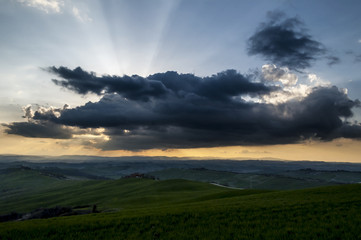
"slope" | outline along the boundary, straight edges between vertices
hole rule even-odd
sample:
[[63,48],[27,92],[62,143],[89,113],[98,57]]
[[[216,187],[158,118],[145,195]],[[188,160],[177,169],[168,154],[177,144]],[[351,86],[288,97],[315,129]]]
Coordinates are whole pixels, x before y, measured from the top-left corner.
[[[45,220],[33,220],[21,222],[9,222],[0,224],[0,233],[1,239],[142,239],[322,239],[359,239],[361,232],[360,226],[361,222],[361,185],[347,185],[301,190],[270,192],[266,192],[255,194],[229,194],[233,191],[226,194],[218,193],[213,196],[206,194],[202,196],[201,192],[217,188],[204,189],[202,184],[185,181],[167,181],[155,182],[155,187],[151,187],[153,181],[147,180],[133,179],[129,181],[122,181],[123,187],[132,187],[133,191],[129,189],[128,201],[136,194],[143,193],[145,198],[153,196],[154,191],[165,196],[172,193],[193,192],[193,197],[182,198],[183,194],[177,194],[179,199],[163,199],[162,204],[136,204],[115,213],[104,213],[89,215],[62,217]],[[245,192],[245,190],[233,190],[239,193]],[[142,190],[133,189],[139,186]],[[148,185],[148,190],[143,188]]]

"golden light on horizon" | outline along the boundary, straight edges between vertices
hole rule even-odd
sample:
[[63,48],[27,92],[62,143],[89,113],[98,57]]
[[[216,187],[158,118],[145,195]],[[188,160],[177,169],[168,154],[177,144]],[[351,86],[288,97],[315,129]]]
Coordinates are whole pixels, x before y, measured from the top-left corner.
[[3,132],[0,137],[0,154],[37,155],[47,155],[51,156],[70,155],[87,155],[117,157],[120,156],[154,156],[181,157],[203,159],[268,159],[297,160],[302,160],[334,162],[361,162],[361,141],[345,139],[339,139],[329,142],[319,142],[313,141],[297,144],[277,145],[255,146],[238,146],[224,147],[202,148],[174,149],[154,149],[138,151],[115,150],[111,151],[105,151],[96,148],[91,145],[84,144],[84,139],[60,139],[38,138],[29,138],[12,135],[7,135],[5,139]]

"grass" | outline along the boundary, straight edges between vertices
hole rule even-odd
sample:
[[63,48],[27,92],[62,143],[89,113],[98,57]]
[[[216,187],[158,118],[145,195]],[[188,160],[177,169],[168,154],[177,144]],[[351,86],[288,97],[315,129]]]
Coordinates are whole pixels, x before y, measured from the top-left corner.
[[[240,195],[244,192],[214,186],[209,184],[184,180],[155,181],[148,179],[122,179],[118,180],[98,180],[76,181],[69,181],[63,180],[64,184],[60,185],[57,181],[51,185],[47,185],[34,192],[22,192],[21,198],[18,194],[0,198],[0,214],[6,213],[10,210],[20,212],[26,212],[40,207],[71,206],[97,204],[99,210],[104,210],[145,207],[154,206],[161,206],[164,204],[174,204],[182,202],[189,202],[196,199],[213,197],[212,198],[231,195]],[[265,192],[263,191],[256,191],[251,193]]]
[[284,208],[258,209],[239,208],[237,209],[229,208],[222,211],[215,209],[204,211],[189,210],[181,213],[170,213],[146,214],[142,216],[110,215],[105,214],[88,216],[56,218],[49,220],[34,220],[6,226],[6,231],[1,233],[4,239],[133,239],[359,239],[358,221],[353,224],[349,223],[358,211],[345,206],[336,207],[331,205],[322,206],[322,211],[313,209],[320,206],[314,206],[304,206],[289,208]]
[[148,173],[162,180],[173,179],[185,179],[194,181],[209,182],[215,182],[219,184],[233,187],[249,189],[265,189],[282,190],[301,189],[314,187],[335,185],[337,182],[331,182],[328,180],[334,177],[336,181],[338,177],[342,179],[348,177],[353,180],[354,178],[359,179],[361,175],[358,173],[350,173],[348,172],[344,174],[346,176],[337,176],[343,173],[324,173],[316,175],[306,174],[302,172],[289,172],[281,173],[284,175],[268,174],[238,173],[218,171],[202,169],[167,169]]
[[236,190],[218,187],[209,184],[182,180],[157,181],[145,179],[124,179],[111,181],[93,181],[79,182],[75,185],[60,187],[27,195],[27,199],[22,201],[14,199],[5,206],[1,201],[0,210],[16,208],[21,209],[32,208],[40,202],[51,205],[55,204],[72,206],[82,204],[97,203],[102,210],[117,208],[118,212],[105,212],[97,214],[83,215],[17,222],[0,223],[0,239],[156,239],[322,239],[361,239],[361,185],[357,184],[288,191]]

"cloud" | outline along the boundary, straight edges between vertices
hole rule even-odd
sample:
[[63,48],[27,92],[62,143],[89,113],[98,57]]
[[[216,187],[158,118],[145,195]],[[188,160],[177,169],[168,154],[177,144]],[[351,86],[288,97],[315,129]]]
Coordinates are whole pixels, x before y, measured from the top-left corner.
[[353,51],[349,50],[348,50],[344,52],[346,53],[345,54],[349,55],[353,57],[354,57],[354,62],[356,63],[361,62],[361,54],[358,54]]
[[333,56],[326,56],[327,61],[328,60],[327,64],[330,66],[337,64],[339,64],[341,61],[339,57]]
[[167,90],[162,83],[158,81],[148,80],[142,77],[136,75],[119,77],[120,76],[107,76],[97,77],[95,73],[83,71],[79,66],[73,70],[63,67],[55,68],[57,67],[51,67],[47,69],[53,73],[64,79],[65,80],[59,80],[53,79],[52,81],[57,85],[67,88],[80,94],[94,93],[100,95],[106,93],[118,92],[128,99],[140,99],[147,101],[151,97],[160,97],[166,94]]
[[[347,118],[352,116],[351,108],[357,106],[360,102],[349,100],[345,94],[334,86],[330,88],[318,88],[301,101],[290,101],[280,105],[251,103],[239,104],[230,102],[219,105],[215,104],[211,101],[199,102],[186,102],[174,99],[170,102],[159,101],[152,110],[148,104],[135,107],[129,106],[132,111],[125,112],[121,109],[114,110],[112,118],[107,113],[110,105],[116,105],[121,100],[115,95],[106,101],[102,101],[71,111],[59,119],[62,124],[80,124],[84,127],[95,127],[101,125],[106,127],[106,133],[112,140],[102,144],[102,149],[122,149],[135,150],[151,148],[175,148],[208,147],[239,145],[254,145],[292,143],[296,143],[306,139],[313,138],[327,141],[338,137],[360,138],[361,125],[352,125],[342,122],[341,117]],[[90,113],[89,109],[98,109],[97,117]],[[91,124],[84,119],[95,119]],[[357,131],[345,131],[351,128]],[[78,118],[75,113],[82,117]]]
[[355,57],[354,61],[357,62],[361,62],[361,54],[357,55],[355,55]]
[[[106,150],[122,149],[135,151],[154,148],[162,149],[246,145],[264,145],[297,143],[310,139],[329,141],[336,138],[361,138],[361,125],[357,123],[350,123],[345,120],[352,117],[352,108],[361,106],[359,100],[350,100],[345,91],[334,86],[314,86],[297,97],[290,97],[276,104],[269,101],[261,101],[266,97],[272,97],[274,93],[288,92],[290,96],[292,92],[300,89],[297,79],[287,68],[279,68],[273,65],[266,65],[262,70],[262,75],[243,75],[233,70],[226,71],[207,77],[200,77],[190,74],[179,74],[175,72],[158,73],[144,78],[137,76],[98,76],[78,68],[72,70],[62,67],[49,69],[63,79],[53,82],[81,94],[92,92],[102,96],[98,102],[90,102],[74,108],[65,107],[59,108],[50,107],[34,109],[27,107],[23,109],[30,122],[24,123],[12,123],[7,125],[7,133],[25,136],[42,137],[64,138],[89,134],[90,129],[102,129],[100,141],[92,141],[93,146]],[[316,75],[309,76],[316,84],[319,80]],[[247,100],[247,95],[254,99],[259,101]],[[64,135],[60,135],[59,131],[64,131]]]
[[27,106],[22,108],[23,112],[24,110],[24,114],[23,118],[32,119],[34,116],[34,110],[33,112],[32,107],[31,105],[27,105]]
[[64,139],[68,139],[72,138],[72,132],[67,128],[61,125],[56,124],[49,121],[44,122],[15,122],[8,124],[1,124],[7,128],[4,133],[11,134],[20,135],[25,137],[38,138],[47,138]]
[[269,81],[280,82],[285,86],[292,86],[297,84],[298,78],[296,74],[290,72],[288,68],[278,68],[276,65],[272,64],[267,64],[262,66],[262,76],[264,80]]
[[[287,67],[292,70],[300,71],[311,66],[314,61],[324,56],[327,52],[327,50],[323,44],[315,40],[309,35],[302,22],[296,17],[287,19],[285,14],[278,11],[268,12],[268,22],[262,23],[257,30],[248,40],[248,55],[259,55],[269,61],[282,67]],[[326,57],[329,61],[329,65],[335,64],[339,62],[338,58],[334,56],[328,56]]]
[[270,85],[274,85],[278,88],[268,94],[263,95],[256,98],[252,98],[253,101],[261,103],[274,104],[279,104],[284,103],[290,101],[300,101],[311,93],[315,88],[322,87],[330,87],[331,83],[323,80],[315,74],[308,74],[306,78],[300,79],[303,81],[299,81],[298,76],[286,67],[278,67],[273,64],[266,64],[262,66],[261,71],[255,70],[254,74],[258,76],[262,82],[268,86]]
[[82,8],[80,8],[72,3],[72,1],[66,1],[66,5],[63,0],[17,0],[17,1],[25,6],[32,7],[42,11],[48,14],[53,13],[55,13],[60,14],[65,12],[70,14],[72,15],[81,22],[84,23],[88,22],[92,22],[92,18],[87,14],[87,7],[83,4]]
[[77,7],[73,6],[72,8],[72,12],[73,14],[79,21],[84,22],[90,22],[92,21],[92,17],[91,19],[87,14],[82,11]]
[[107,137],[103,134],[104,130],[103,128],[81,128],[74,126],[66,126],[62,124],[58,124],[56,120],[60,117],[63,112],[70,107],[66,103],[62,108],[51,107],[44,107],[36,105],[34,110],[32,105],[29,105],[23,108],[24,114],[23,118],[27,118],[28,122],[15,122],[8,124],[1,124],[6,128],[5,133],[19,135],[26,137],[41,138],[68,139],[72,139],[76,138],[80,139],[85,138],[89,140],[92,138],[97,138],[101,140],[107,139]]
[[59,13],[61,12],[63,7],[64,7],[64,1],[60,0],[16,0],[19,2],[27,6],[31,7],[36,8],[43,11],[47,13]]
[[94,73],[85,71],[79,67],[72,70],[65,67],[51,67],[46,69],[60,77],[64,80],[52,80],[55,84],[66,88],[81,94],[94,93],[100,95],[108,93],[117,93],[121,95],[126,99],[148,101],[152,98],[165,98],[166,96],[189,97],[192,95],[198,97],[210,98],[215,100],[226,101],[231,99],[232,97],[244,94],[265,94],[273,90],[273,88],[268,87],[261,83],[252,82],[251,76],[245,76],[236,72],[235,70],[228,70],[209,77],[202,78],[189,74],[179,74],[175,72],[158,73],[144,78],[137,75],[129,76],[125,75],[121,77],[117,76],[104,75],[99,77]]

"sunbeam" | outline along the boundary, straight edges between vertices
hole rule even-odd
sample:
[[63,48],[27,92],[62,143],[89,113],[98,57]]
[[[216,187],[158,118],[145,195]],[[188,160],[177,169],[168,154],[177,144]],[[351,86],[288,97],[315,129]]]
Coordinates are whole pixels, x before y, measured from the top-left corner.
[[[14,153],[13,143],[23,138],[24,152],[33,153],[32,149],[41,149],[41,139],[46,139],[50,154],[75,151],[100,155],[127,154],[197,156],[218,156],[226,158],[232,156],[281,157],[293,160],[302,158],[302,147],[307,143],[308,159],[333,161],[345,155],[344,161],[355,161],[359,158],[361,133],[359,59],[360,38],[356,31],[360,17],[356,2],[343,3],[333,0],[327,7],[321,1],[312,3],[312,8],[325,10],[312,12],[308,2],[259,0],[256,4],[250,1],[229,0],[225,1],[204,0],[200,1],[164,0],[15,0],[0,2],[1,31],[0,44],[0,113],[2,146],[0,153]],[[224,148],[233,148],[223,156]],[[333,18],[342,14],[342,21]],[[56,142],[66,142],[66,148]],[[98,129],[105,130],[99,135]],[[339,139],[347,139],[339,144]]]

